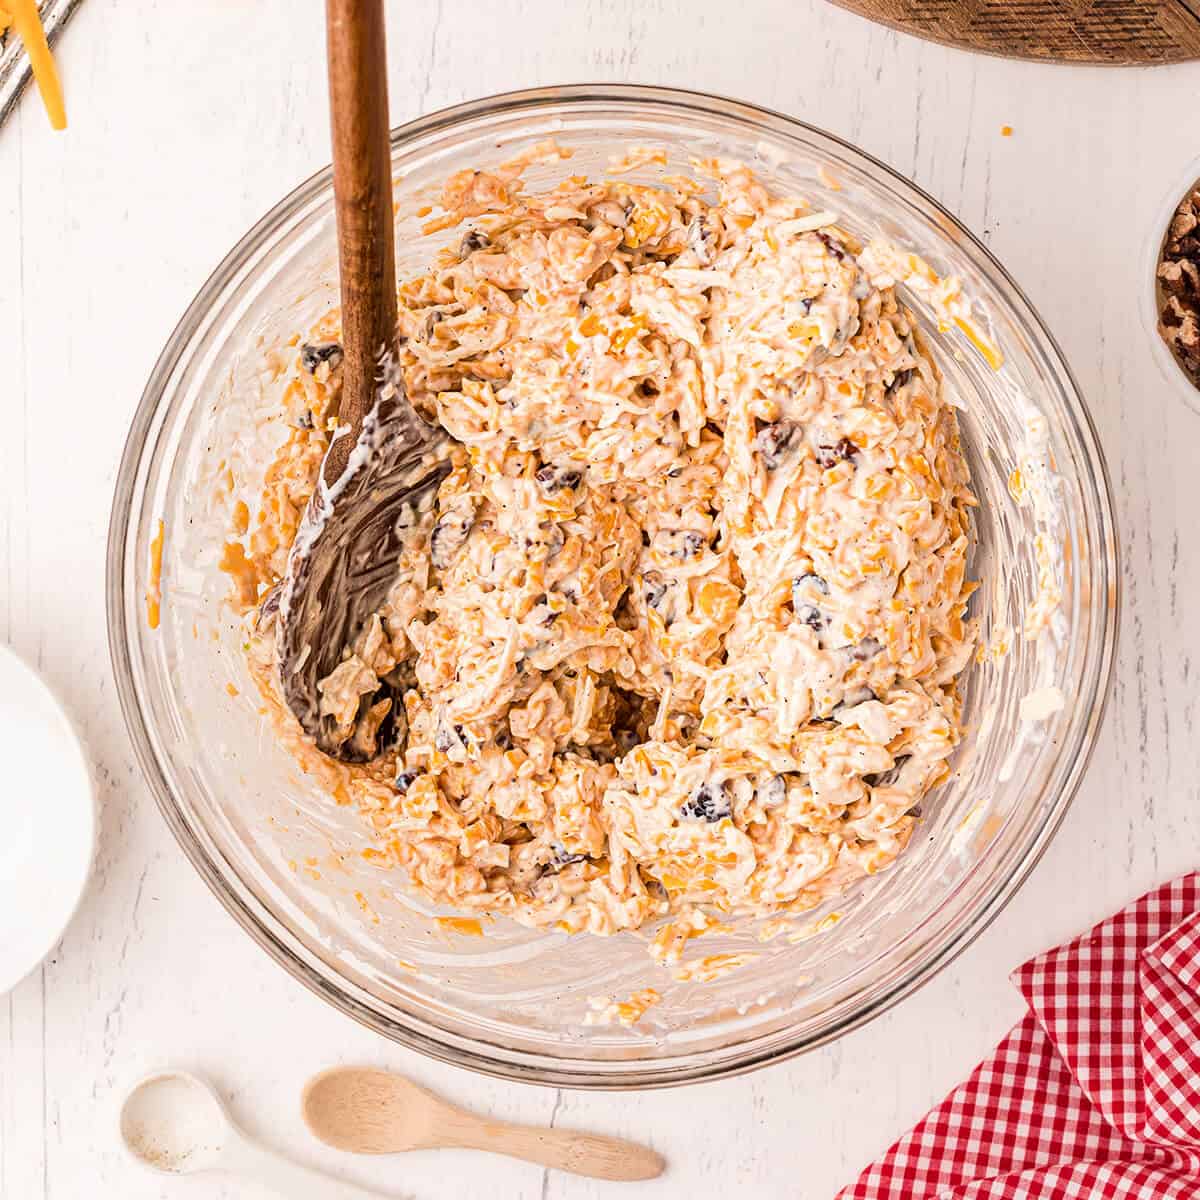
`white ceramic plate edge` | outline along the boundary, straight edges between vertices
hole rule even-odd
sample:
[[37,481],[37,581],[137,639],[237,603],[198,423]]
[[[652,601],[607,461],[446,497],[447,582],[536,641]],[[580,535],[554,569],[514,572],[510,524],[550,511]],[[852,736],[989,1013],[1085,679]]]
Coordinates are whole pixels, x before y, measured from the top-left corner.
[[7,844],[0,846],[0,996],[13,989],[39,966],[59,942],[78,909],[91,874],[97,835],[97,812],[94,783],[81,740],[63,706],[42,678],[12,649],[0,643],[0,715],[5,727],[0,733],[0,752],[7,759],[10,776],[0,794],[0,816]]

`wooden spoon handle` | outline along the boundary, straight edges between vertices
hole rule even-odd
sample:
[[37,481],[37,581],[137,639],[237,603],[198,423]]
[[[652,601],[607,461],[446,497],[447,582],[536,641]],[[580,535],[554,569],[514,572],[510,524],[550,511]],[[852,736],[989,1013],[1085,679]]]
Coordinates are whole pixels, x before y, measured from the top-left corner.
[[449,1133],[454,1145],[502,1154],[580,1175],[615,1181],[645,1180],[658,1177],[664,1171],[665,1159],[647,1147],[615,1138],[571,1131],[483,1121],[472,1119],[451,1131],[443,1129],[439,1142],[445,1145]]
[[326,0],[327,42],[335,200],[339,256],[344,362],[339,424],[350,426],[350,434],[334,441],[325,465],[325,479],[330,482],[340,474],[365,416],[374,402],[378,364],[382,352],[393,347],[397,317],[393,206],[383,0]]

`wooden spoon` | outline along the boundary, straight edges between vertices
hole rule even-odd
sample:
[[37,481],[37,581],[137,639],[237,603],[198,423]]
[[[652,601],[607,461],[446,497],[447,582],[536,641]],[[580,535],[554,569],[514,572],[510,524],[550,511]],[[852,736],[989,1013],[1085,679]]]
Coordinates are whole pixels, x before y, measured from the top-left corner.
[[457,1108],[402,1077],[377,1069],[341,1067],[328,1070],[309,1080],[302,1097],[302,1114],[309,1129],[318,1139],[335,1148],[359,1154],[380,1154],[420,1149],[461,1148],[484,1150],[591,1177],[617,1181],[647,1180],[661,1175],[666,1162],[651,1149],[615,1138],[570,1131],[510,1124],[479,1117]]
[[394,349],[397,315],[394,228],[383,0],[326,0],[328,74],[344,361],[338,423],[349,426],[350,433],[332,443],[323,466],[324,479],[331,487],[345,468],[349,453],[376,398],[376,380],[382,353]]
[[340,272],[343,369],[337,433],[327,451],[318,485],[290,551],[286,575],[277,594],[263,603],[260,620],[279,614],[278,654],[284,697],[299,721],[323,752],[349,761],[366,761],[402,733],[401,681],[380,681],[379,690],[361,697],[358,713],[348,728],[321,710],[318,684],[343,660],[344,652],[382,602],[396,575],[401,552],[448,470],[449,440],[412,410],[395,364],[397,303],[383,0],[327,0],[326,8],[334,189]]

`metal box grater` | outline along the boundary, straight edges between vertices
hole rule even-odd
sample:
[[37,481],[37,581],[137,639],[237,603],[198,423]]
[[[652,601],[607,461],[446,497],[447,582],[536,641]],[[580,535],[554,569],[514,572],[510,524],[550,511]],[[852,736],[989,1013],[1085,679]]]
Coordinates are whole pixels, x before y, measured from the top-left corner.
[[[21,94],[32,78],[32,70],[19,38],[11,29],[0,37],[0,126],[14,109]],[[42,0],[38,7],[49,44],[53,48],[58,36],[83,0]]]

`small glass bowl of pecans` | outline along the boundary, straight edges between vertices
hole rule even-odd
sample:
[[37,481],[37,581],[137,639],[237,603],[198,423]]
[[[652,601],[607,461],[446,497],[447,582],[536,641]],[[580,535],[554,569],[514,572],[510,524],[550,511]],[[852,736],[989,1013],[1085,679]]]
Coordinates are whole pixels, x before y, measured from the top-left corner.
[[1151,331],[1155,355],[1166,379],[1189,407],[1200,413],[1200,164],[1200,160],[1192,164],[1180,185],[1173,189],[1151,232],[1150,256],[1153,269],[1146,290],[1147,324]]

